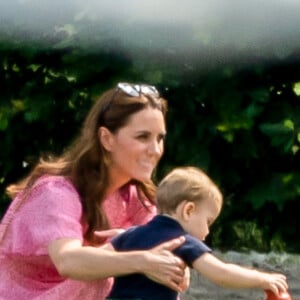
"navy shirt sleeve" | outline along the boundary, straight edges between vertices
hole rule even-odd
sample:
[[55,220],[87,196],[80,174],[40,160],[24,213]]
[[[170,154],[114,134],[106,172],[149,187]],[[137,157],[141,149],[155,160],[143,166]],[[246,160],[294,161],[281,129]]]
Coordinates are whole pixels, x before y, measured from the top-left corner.
[[138,227],[136,226],[132,226],[124,232],[118,235],[113,238],[112,237],[111,243],[115,250],[122,250],[124,246],[124,243],[127,239],[128,235]]
[[194,237],[188,234],[184,236],[186,240],[183,245],[174,250],[174,253],[184,260],[186,264],[190,267],[192,267],[193,262],[203,254],[208,252],[212,252],[212,251],[206,244]]

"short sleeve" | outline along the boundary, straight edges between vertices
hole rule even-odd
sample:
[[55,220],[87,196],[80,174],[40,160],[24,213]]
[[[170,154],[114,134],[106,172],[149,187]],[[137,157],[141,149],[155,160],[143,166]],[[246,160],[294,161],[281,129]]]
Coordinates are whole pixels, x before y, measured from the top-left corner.
[[44,255],[48,253],[48,246],[50,242],[60,238],[68,238],[83,239],[81,220],[82,210],[80,199],[78,194],[70,182],[63,177],[59,176],[51,176],[37,180],[38,181],[23,201],[18,209],[14,214],[13,218],[7,229],[6,237],[5,237],[10,253],[18,253],[24,255]]
[[183,245],[174,250],[174,253],[180,257],[186,262],[189,267],[192,267],[193,262],[198,258],[205,253],[213,251],[204,243],[199,240],[188,234],[184,236],[186,240]]

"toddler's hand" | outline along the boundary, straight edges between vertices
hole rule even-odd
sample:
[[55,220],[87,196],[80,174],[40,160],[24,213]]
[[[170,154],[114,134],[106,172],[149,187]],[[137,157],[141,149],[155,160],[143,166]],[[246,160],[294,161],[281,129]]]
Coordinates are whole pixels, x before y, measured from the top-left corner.
[[280,293],[284,293],[287,292],[288,286],[286,279],[286,276],[282,274],[271,274],[265,273],[264,276],[263,288],[264,290],[268,290],[272,291],[278,298],[280,295]]

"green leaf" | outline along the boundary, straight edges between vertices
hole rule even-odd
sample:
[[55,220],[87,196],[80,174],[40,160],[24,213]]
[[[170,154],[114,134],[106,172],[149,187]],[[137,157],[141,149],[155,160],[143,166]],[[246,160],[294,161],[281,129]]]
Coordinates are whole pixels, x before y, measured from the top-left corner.
[[17,112],[20,111],[24,111],[25,107],[25,104],[23,100],[13,100],[11,101],[13,105],[13,110]]
[[300,82],[296,82],[295,84],[294,82],[293,89],[294,93],[298,96],[300,96]]
[[285,127],[290,129],[293,130],[294,130],[294,122],[293,121],[289,119],[285,119],[283,123]]
[[259,126],[259,127],[261,131],[265,134],[270,137],[272,137],[275,135],[285,135],[283,136],[290,135],[293,131],[293,130],[287,126],[286,126],[282,123],[264,123]]
[[271,145],[276,147],[280,146],[286,154],[287,153],[291,151],[294,144],[294,125],[293,121],[289,119],[285,119],[282,123],[264,123],[260,125],[260,130],[271,139]]
[[269,101],[270,95],[269,90],[265,89],[257,89],[250,92],[250,97],[256,102],[263,103],[267,103]]
[[279,210],[282,210],[285,204],[288,200],[295,199],[300,196],[300,174],[295,175],[294,173],[271,173],[268,178],[264,178],[261,183],[259,183],[252,187],[245,198],[248,201],[253,205],[253,208],[257,210],[263,207],[266,203],[270,202],[275,204]]
[[256,103],[252,102],[246,109],[245,111],[245,115],[250,118],[256,117],[260,115],[263,111],[263,106],[259,105]]
[[39,64],[31,64],[29,65],[28,65],[27,69],[29,69],[33,71],[34,72],[35,72],[42,66]]
[[28,111],[26,112],[25,112],[24,116],[25,120],[29,123],[31,123],[37,120],[38,120],[39,116],[39,113],[36,111]]
[[7,118],[2,117],[0,113],[0,131],[5,131],[7,129],[8,125],[8,123],[9,123]]

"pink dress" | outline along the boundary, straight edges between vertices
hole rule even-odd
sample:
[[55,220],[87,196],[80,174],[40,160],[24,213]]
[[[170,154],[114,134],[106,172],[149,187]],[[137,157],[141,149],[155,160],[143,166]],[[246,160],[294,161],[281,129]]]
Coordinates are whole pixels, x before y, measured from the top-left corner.
[[[20,197],[16,197],[9,208],[0,225],[0,300],[67,300],[104,300],[112,285],[112,279],[89,281],[79,281],[61,277],[56,270],[48,255],[47,247],[51,241],[61,238],[73,238],[80,239],[83,243],[83,226],[81,220],[82,207],[79,196],[73,185],[66,178],[59,176],[44,176],[37,181],[32,190],[22,202]],[[127,228],[133,225],[142,224],[150,220],[156,212],[155,206],[149,206],[151,211],[146,210],[137,198],[136,186],[132,185],[125,189],[113,195],[105,200],[104,207],[112,228]]]

